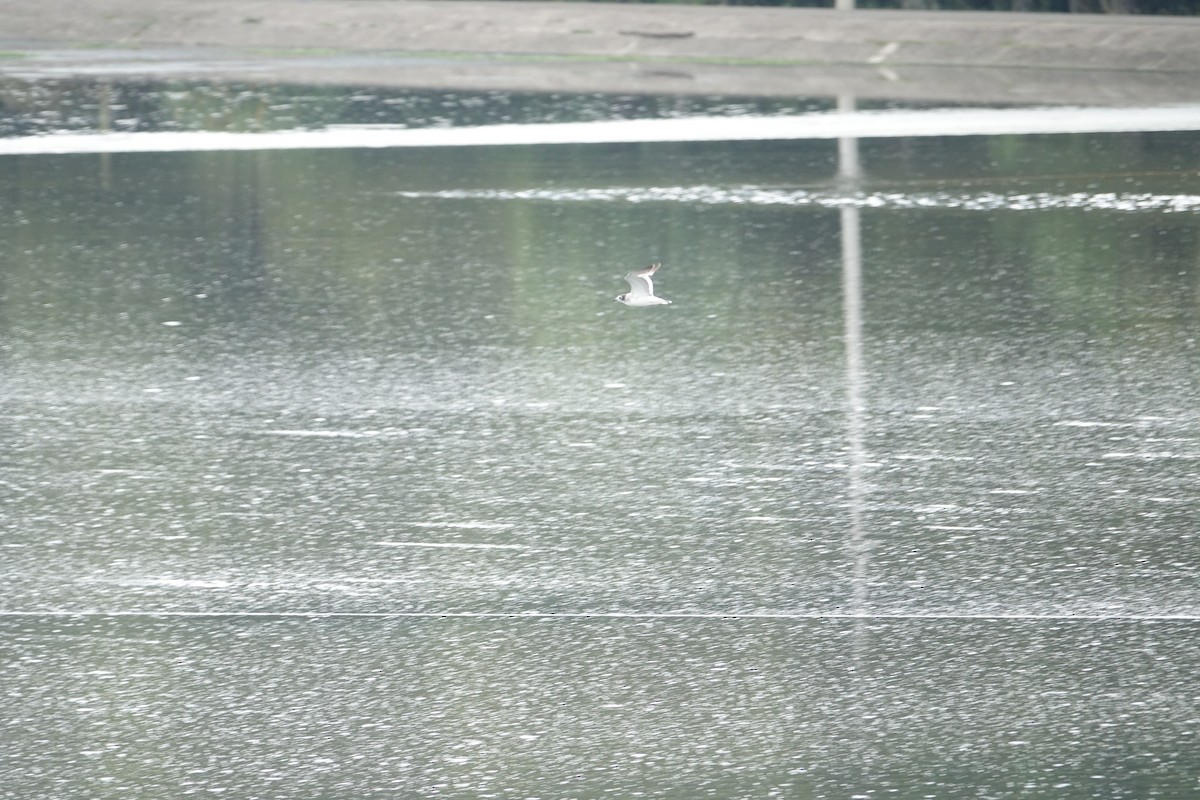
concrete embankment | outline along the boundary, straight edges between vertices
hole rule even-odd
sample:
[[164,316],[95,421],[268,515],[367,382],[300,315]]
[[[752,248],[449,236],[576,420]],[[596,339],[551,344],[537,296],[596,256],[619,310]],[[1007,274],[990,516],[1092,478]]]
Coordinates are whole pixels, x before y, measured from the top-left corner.
[[0,0],[2,74],[28,76],[80,74],[206,76],[224,79],[449,88],[827,96],[848,93],[863,98],[972,102],[1127,104],[1200,102],[1200,18],[1092,15],[888,11],[546,2],[443,0],[96,0],[82,5],[72,0]]

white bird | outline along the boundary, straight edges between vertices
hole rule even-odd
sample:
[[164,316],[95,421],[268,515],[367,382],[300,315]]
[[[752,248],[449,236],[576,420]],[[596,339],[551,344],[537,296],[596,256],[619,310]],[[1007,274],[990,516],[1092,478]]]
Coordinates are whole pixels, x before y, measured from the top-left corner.
[[624,279],[631,285],[631,291],[617,296],[616,300],[628,306],[647,306],[668,304],[672,302],[654,295],[653,283],[651,276],[661,267],[661,262],[655,262],[643,269],[629,272]]

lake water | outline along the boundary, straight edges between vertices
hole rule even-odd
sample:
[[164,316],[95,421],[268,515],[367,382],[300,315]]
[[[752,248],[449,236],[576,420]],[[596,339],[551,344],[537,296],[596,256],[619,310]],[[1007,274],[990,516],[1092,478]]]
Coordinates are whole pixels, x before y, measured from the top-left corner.
[[[249,151],[0,155],[0,391],[3,428],[0,651],[4,705],[0,797],[1189,798],[1200,794],[1200,590],[1200,133],[1126,133]],[[826,107],[816,100],[756,107],[741,99],[595,98],[397,95],[324,106],[296,88],[251,97],[224,89],[82,84],[8,95],[7,134],[96,130],[259,130],[328,122],[432,125],[564,121],[606,118],[798,113]],[[673,305],[638,310],[615,303],[625,272],[658,259],[657,291]]]

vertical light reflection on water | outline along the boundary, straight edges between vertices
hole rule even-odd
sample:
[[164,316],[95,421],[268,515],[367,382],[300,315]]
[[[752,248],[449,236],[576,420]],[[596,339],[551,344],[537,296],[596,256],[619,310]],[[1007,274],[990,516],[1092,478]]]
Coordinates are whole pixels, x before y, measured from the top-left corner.
[[862,362],[861,273],[860,212],[857,208],[846,207],[841,210],[842,253],[843,259],[843,302],[846,379],[847,443],[848,450],[847,491],[849,514],[849,548],[853,561],[853,572],[851,606],[852,613],[862,613],[866,602],[867,561],[868,555],[862,517],[865,493],[864,474],[866,459],[864,430],[865,426],[864,378]]
[[[111,121],[112,89],[111,84],[106,81],[100,84],[100,94],[97,104],[97,128],[100,133],[109,133],[112,127]],[[113,178],[111,153],[99,153],[99,179],[101,188],[107,191],[112,189]]]
[[[839,179],[844,188],[853,188],[861,176],[861,170],[859,160],[858,139],[853,137],[840,137],[838,141],[838,171]],[[856,103],[854,95],[844,94],[838,96],[837,106],[839,113],[854,113],[856,109]]]
[[[868,549],[863,528],[864,474],[866,458],[864,438],[865,415],[863,367],[862,363],[861,248],[860,210],[856,207],[844,206],[840,211],[843,270],[843,313],[846,378],[847,446],[847,495],[849,515],[848,549],[853,564],[850,606],[851,614],[863,614],[867,598]],[[843,137],[838,140],[838,181],[843,192],[856,187],[861,175],[857,138]],[[851,113],[856,109],[853,95],[839,95],[838,108],[841,113]]]

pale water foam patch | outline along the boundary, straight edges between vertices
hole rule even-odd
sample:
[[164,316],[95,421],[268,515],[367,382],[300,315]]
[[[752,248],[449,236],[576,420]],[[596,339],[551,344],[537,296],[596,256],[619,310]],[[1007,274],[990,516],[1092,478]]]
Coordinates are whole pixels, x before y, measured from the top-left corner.
[[783,206],[834,208],[931,209],[958,209],[970,211],[1034,211],[1062,209],[1128,212],[1200,213],[1200,195],[1133,193],[1002,193],[986,192],[978,194],[881,192],[840,193],[754,186],[726,187],[699,185],[695,186],[650,187],[563,188],[516,190],[483,189],[477,190],[445,190],[422,192],[397,192],[399,197],[465,200],[573,202],[674,203],[719,205]]
[[332,126],[324,129],[244,133],[234,132],[149,132],[61,133],[0,139],[0,154],[33,154],[373,148],[714,141],[744,141],[980,135],[1002,135],[1200,130],[1200,105],[1134,108],[1048,108],[892,110],[771,116],[695,117],[562,123],[512,124],[449,128],[410,128],[378,125]]

